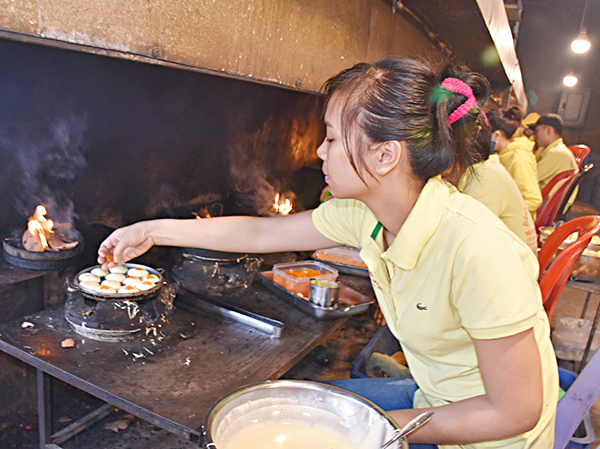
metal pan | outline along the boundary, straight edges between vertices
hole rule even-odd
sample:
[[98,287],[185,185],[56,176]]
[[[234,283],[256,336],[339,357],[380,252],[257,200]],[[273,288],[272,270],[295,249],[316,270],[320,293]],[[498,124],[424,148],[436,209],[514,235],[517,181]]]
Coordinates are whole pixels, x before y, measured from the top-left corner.
[[223,265],[232,264],[236,264],[248,257],[248,254],[240,253],[235,253],[210,250],[195,248],[180,248],[179,250],[182,254],[184,258],[194,260],[194,259],[204,261],[213,262],[217,262]]
[[101,301],[112,301],[127,300],[132,301],[141,300],[153,295],[161,289],[165,282],[162,274],[162,270],[155,269],[144,265],[133,263],[126,263],[122,265],[128,268],[141,268],[146,270],[150,274],[156,275],[159,279],[155,286],[148,290],[130,293],[105,293],[99,292],[85,288],[79,283],[79,276],[82,274],[87,273],[96,268],[102,268],[98,265],[92,266],[85,269],[76,274],[73,280],[74,286],[80,291],[82,295],[90,299]]

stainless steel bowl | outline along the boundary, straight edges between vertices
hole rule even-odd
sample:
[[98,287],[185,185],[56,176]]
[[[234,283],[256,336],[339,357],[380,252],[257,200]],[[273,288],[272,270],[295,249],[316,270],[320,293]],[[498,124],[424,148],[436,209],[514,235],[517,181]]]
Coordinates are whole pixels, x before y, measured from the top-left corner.
[[[316,382],[291,380],[276,380],[244,387],[231,393],[218,401],[208,412],[205,427],[207,447],[219,449],[231,449],[235,441],[247,433],[265,426],[288,423],[313,428],[332,435],[353,448],[368,449],[378,449],[394,435],[394,431],[399,428],[396,422],[383,410],[368,400],[351,392],[329,385]],[[394,449],[408,449],[408,443],[403,439],[389,446]]]

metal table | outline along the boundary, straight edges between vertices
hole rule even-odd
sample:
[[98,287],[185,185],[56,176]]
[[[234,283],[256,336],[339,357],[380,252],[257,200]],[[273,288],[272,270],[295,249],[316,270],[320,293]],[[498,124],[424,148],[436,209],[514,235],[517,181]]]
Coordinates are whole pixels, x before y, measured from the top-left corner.
[[[319,320],[291,306],[283,300],[254,285],[248,292],[228,300],[230,304],[282,321],[285,325],[282,338],[275,339],[210,314],[189,313],[176,308],[168,323],[163,324],[156,336],[152,334],[124,343],[101,342],[83,338],[74,332],[63,317],[63,308],[48,310],[0,325],[0,349],[35,368],[37,372],[38,404],[41,448],[50,449],[108,413],[109,406],[114,406],[186,439],[202,444],[202,426],[208,410],[219,398],[241,386],[280,377],[317,345],[319,341],[341,326],[348,317],[331,320]],[[90,414],[62,431],[52,434],[49,383],[51,375],[106,402],[106,406]],[[74,339],[75,347],[63,348],[60,343],[67,338]],[[31,322],[34,327],[23,327],[24,322]]]
[[[581,281],[569,279],[565,286],[569,287],[587,292],[586,298],[580,319],[584,319],[586,314],[590,299],[592,294],[600,294],[600,282]],[[589,355],[598,324],[600,320],[600,302],[599,302],[592,325],[581,362],[575,371],[581,372],[585,366],[585,362]]]

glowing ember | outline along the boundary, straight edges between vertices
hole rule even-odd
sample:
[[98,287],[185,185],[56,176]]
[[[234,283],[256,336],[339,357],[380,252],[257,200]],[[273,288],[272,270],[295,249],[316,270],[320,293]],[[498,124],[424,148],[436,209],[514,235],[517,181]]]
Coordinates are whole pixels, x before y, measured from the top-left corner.
[[207,207],[203,207],[200,212],[201,213],[193,212],[192,211],[192,215],[194,215],[196,219],[209,218],[211,218],[211,214],[209,212]]
[[275,212],[281,215],[288,215],[291,211],[293,207],[292,202],[288,199],[283,200],[283,198],[281,198],[279,193],[277,193],[274,200],[273,208]]
[[22,237],[22,242],[25,249],[34,252],[42,252],[47,250],[54,251],[71,249],[78,245],[78,242],[70,240],[65,237],[60,233],[56,233],[53,229],[54,224],[52,220],[46,219],[47,209],[42,205],[38,205],[35,210],[34,214],[30,218],[28,222],[27,228]]

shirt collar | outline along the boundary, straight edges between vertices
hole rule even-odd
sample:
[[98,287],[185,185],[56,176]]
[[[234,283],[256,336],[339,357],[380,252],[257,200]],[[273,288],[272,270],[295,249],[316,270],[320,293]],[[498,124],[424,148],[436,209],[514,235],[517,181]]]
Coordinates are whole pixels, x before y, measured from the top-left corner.
[[489,156],[487,159],[474,164],[468,169],[467,169],[458,182],[457,189],[459,192],[463,192],[469,181],[474,175],[478,168],[489,162],[496,163],[500,163],[499,153],[489,154]]
[[538,161],[539,162],[550,149],[554,148],[563,143],[563,142],[562,138],[559,138],[547,146],[545,147],[540,147],[536,152],[536,161]]
[[456,189],[448,183],[442,180],[439,175],[427,181],[407,219],[400,230],[391,246],[386,252],[389,259],[399,267],[406,270],[414,269],[422,251],[437,229],[441,221],[444,205],[449,197]]

